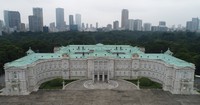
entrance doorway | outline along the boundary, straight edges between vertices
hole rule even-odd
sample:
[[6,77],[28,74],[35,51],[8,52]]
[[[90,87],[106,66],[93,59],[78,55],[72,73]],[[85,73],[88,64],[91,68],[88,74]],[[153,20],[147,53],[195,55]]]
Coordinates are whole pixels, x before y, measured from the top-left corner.
[[106,75],[104,75],[104,81],[107,82],[108,82],[108,76]]
[[103,76],[101,75],[99,75],[99,81],[103,81]]
[[94,81],[97,81],[98,80],[98,76],[96,74],[94,77]]

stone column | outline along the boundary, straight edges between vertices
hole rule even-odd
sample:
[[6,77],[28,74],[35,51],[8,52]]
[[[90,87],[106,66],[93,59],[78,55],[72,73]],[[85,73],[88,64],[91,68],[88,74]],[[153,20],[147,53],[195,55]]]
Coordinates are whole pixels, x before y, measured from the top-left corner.
[[93,80],[93,84],[95,81],[95,76],[93,71],[92,75],[94,76],[92,76]]
[[107,81],[109,81],[109,72],[108,70],[107,77]]
[[97,79],[99,82],[99,71],[97,75]]
[[104,83],[104,77],[105,79],[104,75],[104,72],[103,72],[102,76],[102,80]]

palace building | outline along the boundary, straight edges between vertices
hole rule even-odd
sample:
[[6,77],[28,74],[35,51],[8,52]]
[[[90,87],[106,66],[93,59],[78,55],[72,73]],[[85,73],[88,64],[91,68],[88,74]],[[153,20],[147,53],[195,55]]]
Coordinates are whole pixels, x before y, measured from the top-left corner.
[[93,80],[94,83],[99,81],[106,82],[110,80],[121,79],[134,79],[142,77],[146,77],[154,81],[158,82],[163,85],[163,90],[171,92],[173,94],[192,94],[195,92],[193,91],[194,79],[195,65],[182,60],[172,56],[174,54],[168,49],[165,53],[161,53],[153,54],[145,53],[145,48],[133,47],[129,45],[109,45],[98,44],[94,45],[69,45],[65,47],[54,47],[54,53],[36,53],[30,49],[27,52],[27,56],[11,62],[5,64],[5,81],[6,85],[3,93],[6,95],[25,95],[29,94],[34,91],[37,91],[39,87],[42,83],[58,77],[65,79],[84,79]]

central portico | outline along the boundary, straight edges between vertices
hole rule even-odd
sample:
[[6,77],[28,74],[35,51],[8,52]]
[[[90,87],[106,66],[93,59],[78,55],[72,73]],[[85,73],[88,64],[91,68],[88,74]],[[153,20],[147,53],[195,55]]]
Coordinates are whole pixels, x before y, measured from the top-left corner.
[[107,60],[103,60],[99,59],[101,60],[94,60],[94,71],[92,72],[94,72],[93,76],[93,80],[94,82],[99,81],[97,82],[103,81],[104,82],[108,82],[109,78],[109,75],[108,62]]
[[106,57],[108,58],[104,57],[98,57],[96,58],[92,58],[88,60],[88,71],[92,71],[89,73],[88,72],[88,77],[92,79],[93,83],[100,82],[104,82],[109,83],[107,82],[111,79],[113,79],[114,70],[113,59]]

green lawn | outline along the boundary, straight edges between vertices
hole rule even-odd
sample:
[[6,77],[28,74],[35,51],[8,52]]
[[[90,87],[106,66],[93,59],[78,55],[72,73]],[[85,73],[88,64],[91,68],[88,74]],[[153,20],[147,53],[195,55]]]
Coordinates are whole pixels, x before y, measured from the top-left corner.
[[[147,78],[143,77],[139,79],[140,83],[140,88],[143,89],[162,89],[162,84],[155,82]],[[134,79],[130,80],[126,80],[133,83],[137,85],[137,83],[138,79]]]
[[[56,79],[55,79],[45,82],[40,85],[39,89],[62,89],[63,85],[63,83],[62,85],[63,79],[59,78],[58,78]],[[71,82],[76,81],[74,80],[64,80],[65,81],[65,85]]]

